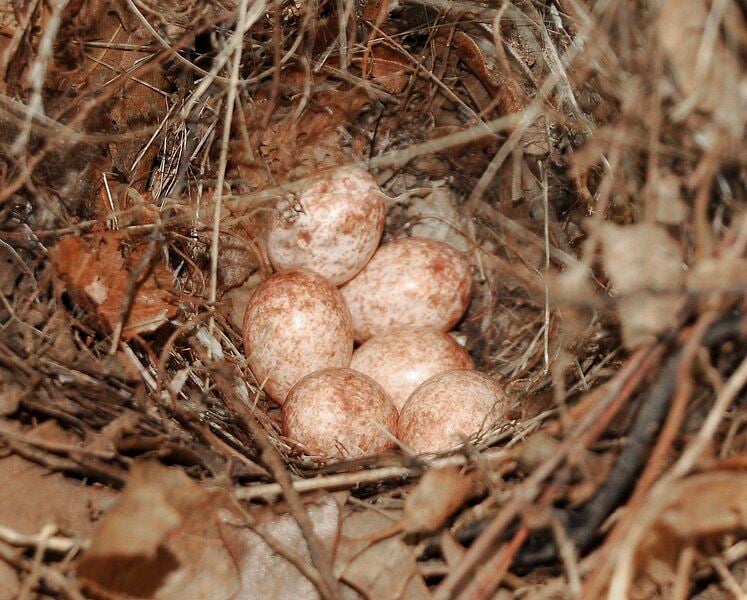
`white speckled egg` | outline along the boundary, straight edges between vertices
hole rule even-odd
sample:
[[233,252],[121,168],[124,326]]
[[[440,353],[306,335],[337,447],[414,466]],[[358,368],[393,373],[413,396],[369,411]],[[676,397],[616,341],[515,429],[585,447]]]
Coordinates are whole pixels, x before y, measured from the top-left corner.
[[349,365],[353,349],[353,340],[350,314],[339,290],[325,279],[307,270],[274,274],[256,287],[249,301],[244,315],[243,328],[244,345],[249,365],[255,377],[270,397],[281,405],[291,387],[305,375],[329,367],[345,367]]
[[388,331],[373,337],[367,341],[354,352],[350,367],[371,377],[383,387],[397,408],[401,409],[412,392],[422,383],[436,374],[457,369],[474,369],[474,364],[468,353],[454,341],[450,335],[427,328],[406,327]]
[[267,246],[270,260],[277,271],[303,268],[311,270],[339,285],[349,280],[362,269],[374,253],[380,241],[385,221],[385,205],[384,198],[373,178],[367,171],[354,167],[346,167],[337,169],[314,183],[297,198],[296,207],[278,213],[273,219],[269,227]]
[[340,289],[350,308],[356,341],[362,341],[392,328],[406,326],[428,327],[441,331],[448,331],[457,323],[467,309],[471,298],[472,278],[470,265],[460,253],[445,243],[422,238],[407,238],[382,245],[361,272]]
[[392,437],[396,428],[397,410],[379,384],[369,377],[352,369],[332,368],[312,373],[299,381],[291,390],[282,409],[282,428],[285,436],[301,444],[310,454],[330,458],[354,457],[386,451],[394,446]]
[[452,449],[467,440],[485,431],[508,411],[509,399],[501,387],[488,376],[477,371],[456,370],[436,375],[419,386],[412,394],[400,412],[397,434],[403,444],[417,453],[436,452]]

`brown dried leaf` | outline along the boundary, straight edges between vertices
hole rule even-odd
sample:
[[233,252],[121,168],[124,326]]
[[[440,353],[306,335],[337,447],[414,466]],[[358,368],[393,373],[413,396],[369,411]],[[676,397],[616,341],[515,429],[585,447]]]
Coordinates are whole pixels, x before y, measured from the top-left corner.
[[[37,534],[46,524],[53,523],[73,535],[83,538],[88,537],[93,531],[97,514],[108,507],[116,495],[112,490],[96,485],[86,485],[57,473],[50,473],[48,469],[12,454],[0,460],[0,479],[3,483],[0,493],[0,524],[24,534]],[[47,421],[31,430],[22,431],[25,436],[42,441],[76,446],[80,440],[68,431],[64,430],[54,421]],[[9,426],[14,422],[3,421]]]
[[[236,152],[239,157],[237,167],[240,176],[250,181],[256,189],[265,189],[278,183],[317,175],[321,171],[349,162],[351,154],[355,156],[363,152],[365,141],[362,137],[351,138],[340,131],[355,121],[370,100],[361,88],[350,89],[341,87],[316,94],[311,102],[306,103],[304,93],[298,93],[296,102],[282,111],[289,116],[267,127],[263,126],[264,111],[273,108],[268,99],[256,98],[254,107],[246,116],[252,148],[258,148],[259,156],[247,156],[245,152]],[[306,86],[306,74],[297,74],[301,78],[298,82],[299,91]],[[288,72],[286,84],[294,86],[294,74]],[[319,81],[309,82],[311,86],[323,83],[321,77]],[[299,102],[304,104],[299,112]]]
[[601,226],[604,264],[615,292],[623,296],[618,302],[617,309],[621,325],[624,345],[629,349],[650,341],[675,323],[681,300],[677,295],[681,290],[684,280],[682,249],[663,228],[653,224],[645,223],[623,226],[607,223]]
[[[659,39],[673,70],[676,81],[686,99],[686,103],[709,113],[737,140],[742,138],[745,123],[744,96],[742,89],[745,83],[744,72],[735,53],[731,51],[720,36],[706,40],[706,27],[712,16],[710,12],[716,8],[704,0],[691,0],[685,10],[680,0],[666,0],[662,3],[656,22],[656,28]],[[730,3],[721,3],[725,14],[720,17],[730,23],[730,27],[744,35],[745,27],[744,19],[737,6]]]
[[408,57],[395,47],[383,43],[372,45],[369,54],[353,59],[353,63],[358,64],[365,77],[371,79],[388,91],[395,94],[401,92],[407,85],[412,70]]
[[475,492],[475,481],[473,476],[462,473],[459,468],[429,469],[414,489],[407,495],[403,512],[402,528],[407,535],[435,533],[445,524],[446,520],[458,510]]
[[691,539],[702,536],[709,536],[732,531],[747,531],[747,473],[741,473],[717,471],[695,475],[684,480],[671,489],[660,514],[657,525],[663,535],[671,534],[681,539]]
[[0,415],[4,416],[9,415],[15,412],[19,406],[20,400],[25,390],[20,384],[10,379],[8,374],[0,371]]
[[700,260],[687,275],[687,289],[704,293],[747,285],[747,260],[731,256],[705,257]]
[[225,547],[219,522],[229,519],[241,519],[226,493],[222,491],[207,491],[178,469],[167,468],[154,461],[135,464],[121,498],[102,520],[88,551],[77,564],[78,579],[87,590],[98,597],[110,599],[141,598],[204,598],[226,599],[234,596],[239,587],[239,579],[234,561]]
[[[650,598],[653,589],[664,590],[662,597],[670,597],[665,591],[674,584],[680,553],[687,546],[721,534],[744,532],[747,528],[747,472],[712,471],[689,477],[671,486],[661,504],[661,509],[645,540],[637,550],[638,562],[640,568],[635,581],[633,598]],[[708,545],[699,544],[698,547],[707,551]]]
[[368,598],[374,598],[378,600],[392,600],[404,598],[411,600],[425,599],[430,597],[428,590],[417,568],[415,555],[413,549],[406,545],[398,538],[390,538],[374,542],[366,541],[367,537],[375,540],[380,532],[390,530],[402,514],[397,511],[380,511],[366,510],[351,513],[345,518],[335,558],[335,569],[343,581],[366,593]]
[[[95,313],[108,332],[113,331],[120,320],[121,311],[129,290],[132,271],[142,259],[145,251],[144,246],[138,246],[125,258],[121,245],[127,238],[119,232],[104,232],[85,238],[66,238],[60,241],[52,252],[57,275],[66,285],[73,298],[83,307]],[[123,329],[123,337],[128,338],[141,333],[152,332],[176,314],[176,307],[171,302],[169,291],[172,287],[172,274],[159,260],[141,281],[135,293],[126,325]]]
[[[227,547],[238,560],[241,588],[236,597],[242,600],[282,600],[313,599],[319,597],[313,585],[288,561],[274,552],[266,543],[261,536],[247,528],[237,528],[223,527],[224,537]],[[289,514],[279,514],[269,507],[256,509],[252,514],[264,531],[276,540],[285,548],[295,553],[311,565],[311,559],[305,539],[294,517]],[[340,520],[340,506],[333,496],[325,495],[315,502],[307,505],[306,509],[313,524],[314,531],[328,548],[333,548],[337,537]]]

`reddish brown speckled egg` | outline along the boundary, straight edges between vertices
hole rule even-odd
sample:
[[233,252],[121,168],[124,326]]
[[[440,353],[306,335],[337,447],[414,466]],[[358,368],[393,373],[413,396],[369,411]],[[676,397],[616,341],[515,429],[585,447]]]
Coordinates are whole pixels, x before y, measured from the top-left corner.
[[349,365],[353,349],[351,318],[346,304],[337,288],[320,276],[306,270],[274,274],[256,287],[249,301],[244,315],[243,328],[244,345],[249,365],[255,377],[270,397],[279,403],[283,402],[289,390],[303,376],[328,367],[345,367]]
[[406,327],[388,331],[371,338],[354,352],[350,367],[371,377],[379,383],[388,394],[397,408],[401,409],[412,392],[422,383],[436,374],[457,369],[473,369],[474,365],[470,356],[450,335],[427,328]]
[[507,412],[509,405],[509,399],[501,387],[488,376],[477,371],[456,370],[436,375],[419,386],[412,394],[400,412],[397,434],[403,444],[417,453],[436,452],[454,448],[473,437],[484,432]]
[[380,385],[368,376],[351,369],[331,368],[312,373],[299,381],[290,391],[282,410],[282,423],[284,435],[302,445],[310,454],[330,458],[354,457],[383,452],[393,447],[393,435],[396,428],[397,410]]
[[268,254],[275,269],[280,271],[301,268],[309,269],[339,285],[349,280],[361,270],[375,252],[382,234],[385,218],[385,205],[384,198],[373,178],[367,171],[354,167],[344,167],[336,170],[315,182],[297,198],[296,205],[276,214],[270,225],[268,236]]
[[445,243],[423,238],[407,238],[382,245],[359,274],[340,289],[350,308],[356,341],[362,341],[392,328],[406,326],[428,327],[445,332],[452,328],[466,311],[471,297],[472,279],[470,266],[461,253]]

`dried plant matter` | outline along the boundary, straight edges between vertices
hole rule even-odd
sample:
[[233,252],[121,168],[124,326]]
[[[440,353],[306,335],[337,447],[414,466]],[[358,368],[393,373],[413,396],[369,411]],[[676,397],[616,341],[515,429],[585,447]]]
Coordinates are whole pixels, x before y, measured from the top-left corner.
[[[0,597],[146,598],[200,595],[347,598],[692,598],[743,596],[747,556],[743,505],[747,435],[744,307],[747,239],[745,137],[747,11],[735,0],[637,2],[572,0],[480,2],[361,0],[187,2],[52,0],[0,5],[0,474]],[[461,439],[450,455],[413,457],[405,451],[323,462],[281,435],[280,409],[265,394],[265,372],[254,372],[235,313],[272,273],[267,226],[279,206],[292,206],[320,174],[351,166],[367,171],[388,200],[384,242],[399,245],[414,237],[445,242],[468,261],[472,295],[448,322],[477,368],[504,384],[515,403],[480,439]],[[276,333],[300,350],[287,307]],[[401,282],[412,273],[402,261],[393,268]],[[403,291],[385,288],[382,302]]]

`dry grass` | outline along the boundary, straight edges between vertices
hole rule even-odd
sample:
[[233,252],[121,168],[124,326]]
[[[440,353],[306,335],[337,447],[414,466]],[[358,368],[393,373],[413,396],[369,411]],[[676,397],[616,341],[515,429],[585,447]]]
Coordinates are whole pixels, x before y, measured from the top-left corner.
[[[125,482],[132,461],[153,456],[208,484],[220,481],[242,499],[276,499],[282,492],[307,539],[311,558],[310,576],[322,597],[341,596],[330,553],[312,531],[299,492],[346,488],[369,504],[404,493],[429,466],[471,465],[487,483],[483,494],[453,520],[452,535],[462,546],[459,560],[447,556],[438,540],[415,548],[435,598],[490,598],[500,588],[518,597],[688,597],[713,586],[732,594],[744,589],[745,556],[736,552],[745,528],[713,528],[685,541],[669,530],[674,557],[646,545],[646,536],[662,535],[662,508],[694,473],[744,469],[747,444],[742,310],[747,282],[745,195],[745,8],[734,0],[641,2],[562,0],[470,3],[443,1],[174,3],[128,0],[109,13],[105,3],[57,1],[0,9],[0,260],[0,448],[51,470],[117,488]],[[419,458],[399,455],[322,465],[279,435],[278,412],[263,396],[248,368],[231,308],[241,286],[251,286],[271,272],[260,234],[267,215],[320,171],[353,162],[371,170],[392,200],[385,238],[400,237],[430,222],[412,210],[413,198],[445,190],[452,212],[431,217],[429,229],[465,245],[476,270],[475,299],[458,330],[479,367],[504,381],[517,399],[511,418],[451,457]],[[114,229],[124,240],[121,250],[130,265],[130,284],[122,294],[118,323],[107,327],[77,298],[52,261],[58,241],[69,236],[105,236]],[[158,263],[175,275],[169,298],[176,315],[158,330],[126,335],[139,290]],[[70,566],[7,552],[16,538],[1,532],[0,558],[48,593],[80,597],[62,575]],[[42,442],[28,432],[50,418],[77,435],[77,443]],[[52,533],[45,543],[67,544]],[[674,258],[658,258],[672,244]]]

